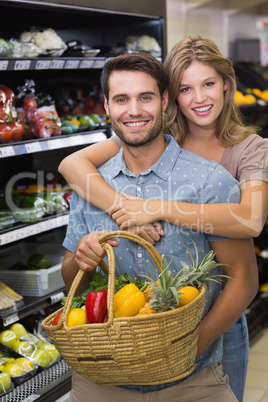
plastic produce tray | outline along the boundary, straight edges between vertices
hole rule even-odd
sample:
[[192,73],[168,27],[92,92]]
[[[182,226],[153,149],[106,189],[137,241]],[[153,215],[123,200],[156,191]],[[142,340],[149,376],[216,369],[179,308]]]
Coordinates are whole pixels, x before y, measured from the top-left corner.
[[18,293],[23,296],[44,296],[50,293],[63,287],[64,284],[61,273],[61,263],[48,268],[34,271],[8,270],[0,270],[0,280],[2,281]]

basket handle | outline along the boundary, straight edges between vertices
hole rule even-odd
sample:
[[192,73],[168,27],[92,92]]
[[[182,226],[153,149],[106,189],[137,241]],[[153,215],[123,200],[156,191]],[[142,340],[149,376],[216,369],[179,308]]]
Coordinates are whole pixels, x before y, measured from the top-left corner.
[[[161,270],[161,257],[160,255],[153,245],[139,236],[130,232],[124,231],[112,231],[108,233],[103,235],[98,239],[104,250],[106,251],[108,259],[108,268],[106,263],[102,260],[99,265],[104,272],[108,274],[108,292],[107,297],[108,319],[107,323],[101,323],[101,325],[111,326],[113,319],[113,304],[114,294],[115,272],[115,256],[113,248],[107,241],[108,240],[116,238],[124,238],[135,242],[143,246],[150,255],[155,263],[160,272]],[[79,284],[85,272],[80,269],[73,281],[64,306],[62,316],[60,321],[65,325],[71,306],[73,299]],[[60,322],[58,325],[60,326]],[[96,326],[97,324],[93,324]]]

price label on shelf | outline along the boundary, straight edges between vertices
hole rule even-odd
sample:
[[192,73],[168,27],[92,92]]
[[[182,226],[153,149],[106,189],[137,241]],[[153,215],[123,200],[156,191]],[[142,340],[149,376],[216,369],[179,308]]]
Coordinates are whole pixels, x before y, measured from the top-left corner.
[[51,304],[56,304],[54,303],[60,302],[65,295],[64,296],[64,292],[60,292],[56,294],[51,296],[50,298],[51,302]]
[[5,157],[14,156],[15,155],[15,151],[13,147],[14,146],[8,146],[0,148],[0,159],[1,157]]
[[95,60],[83,60],[82,62],[81,60],[80,67],[78,68],[82,69],[85,69],[92,68],[94,61]]
[[106,62],[106,60],[95,60],[93,66],[93,68],[97,68],[102,69],[104,66]]
[[65,69],[77,69],[79,65],[79,60],[67,60],[65,65]]
[[38,60],[36,64],[36,67],[34,67],[38,70],[42,70],[49,69],[50,67],[51,61],[49,60]]
[[49,149],[53,150],[54,149],[59,149],[63,147],[63,145],[61,139],[55,139],[48,141],[48,145]]
[[40,142],[30,142],[25,144],[26,152],[28,153],[32,153],[36,152],[41,151],[41,147]]
[[83,137],[80,135],[74,135],[76,136],[71,136],[68,138],[70,146],[82,145],[84,144]]
[[50,69],[63,69],[65,62],[65,60],[59,60],[55,59],[57,60],[52,60],[50,65]]
[[7,70],[8,66],[8,61],[6,60],[0,60],[0,70],[2,71]]
[[15,63],[14,70],[28,70],[30,68],[31,60],[17,60]]
[[3,319],[3,324],[5,327],[10,325],[19,320],[19,317],[17,313],[13,314],[12,314],[7,317]]

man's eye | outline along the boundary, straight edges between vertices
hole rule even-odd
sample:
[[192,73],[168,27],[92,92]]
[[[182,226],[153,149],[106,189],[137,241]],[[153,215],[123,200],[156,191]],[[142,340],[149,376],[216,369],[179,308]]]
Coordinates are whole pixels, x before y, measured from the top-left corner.
[[118,103],[124,103],[126,100],[126,98],[119,98],[115,101]]
[[147,101],[151,100],[151,97],[150,96],[144,96],[141,98],[143,101]]

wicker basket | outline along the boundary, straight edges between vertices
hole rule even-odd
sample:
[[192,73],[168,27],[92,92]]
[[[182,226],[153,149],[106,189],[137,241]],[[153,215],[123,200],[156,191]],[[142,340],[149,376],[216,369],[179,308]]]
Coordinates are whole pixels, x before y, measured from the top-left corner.
[[[201,292],[195,300],[183,307],[166,312],[144,316],[121,318],[113,319],[113,305],[115,270],[115,259],[113,248],[105,242],[109,239],[119,237],[128,239],[140,244],[148,251],[158,268],[161,269],[161,257],[155,248],[148,242],[136,235],[123,231],[115,231],[101,237],[100,241],[108,256],[109,271],[107,304],[108,308],[108,323],[96,324],[89,324],[68,328],[66,322],[74,295],[83,275],[83,271],[79,271],[73,282],[64,307],[47,317],[42,323],[42,327],[67,363],[79,374],[89,380],[101,385],[146,384],[158,384],[177,380],[187,376],[194,370],[194,364],[197,348],[198,330],[205,304],[205,288],[201,287]],[[56,326],[52,326],[53,318],[61,311],[63,311],[61,322]],[[108,267],[102,260],[101,266],[104,271]],[[62,322],[65,330],[61,330]]]

